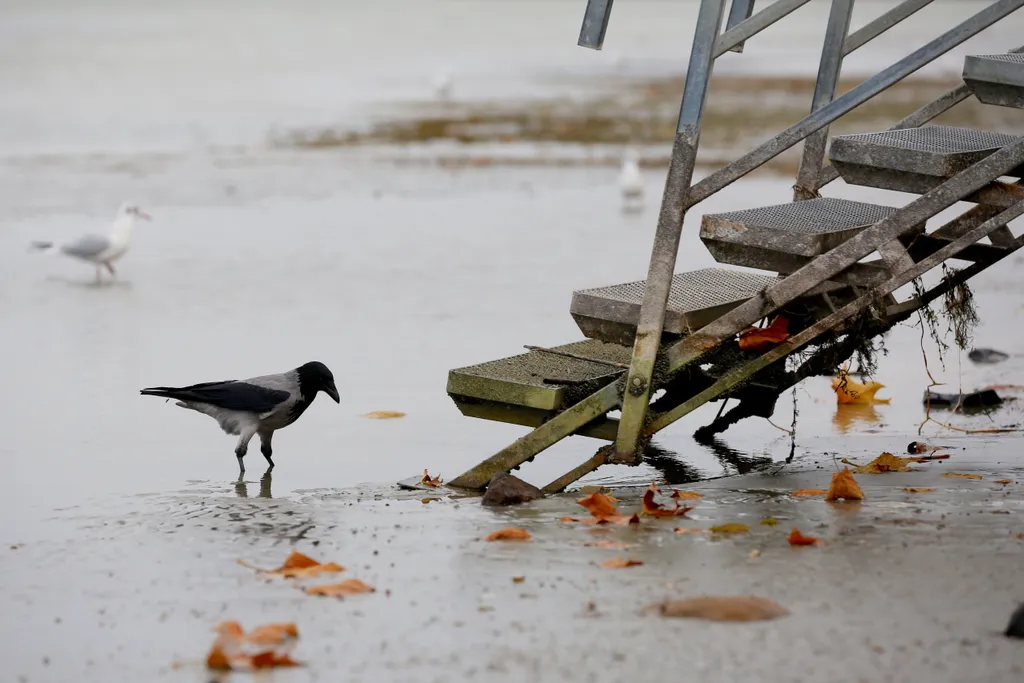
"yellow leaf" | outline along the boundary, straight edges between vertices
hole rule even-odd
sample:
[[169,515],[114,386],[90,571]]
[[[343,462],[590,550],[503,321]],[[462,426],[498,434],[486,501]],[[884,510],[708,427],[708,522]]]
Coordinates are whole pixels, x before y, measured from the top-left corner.
[[833,378],[831,384],[837,398],[837,403],[848,404],[890,403],[890,399],[876,398],[875,394],[886,386],[875,381],[859,382],[849,377],[845,367],[840,370],[838,377]]
[[488,535],[484,540],[489,541],[505,540],[528,541],[532,538],[531,534],[522,528],[509,527],[497,530]]
[[744,533],[749,531],[750,527],[746,524],[734,523],[727,523],[721,525],[713,526],[709,529],[713,533]]
[[832,475],[832,479],[830,487],[826,496],[826,501],[832,501],[840,499],[848,500],[862,500],[864,495],[859,485],[848,468],[844,467],[842,471]]
[[975,480],[981,480],[982,476],[977,474],[965,473],[948,472],[943,474],[944,477],[951,478],[959,478]]
[[393,419],[405,417],[406,413],[398,411],[380,410],[379,411],[375,411],[362,415],[362,417],[373,419]]

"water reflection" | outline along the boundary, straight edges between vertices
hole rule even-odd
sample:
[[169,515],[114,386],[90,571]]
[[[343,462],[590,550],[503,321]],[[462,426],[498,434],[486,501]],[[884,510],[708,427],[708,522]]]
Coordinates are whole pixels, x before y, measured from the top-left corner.
[[[272,472],[269,468],[261,478],[259,484],[260,484],[258,497],[263,498],[272,498],[271,490],[272,482]],[[236,495],[240,498],[248,498],[248,484],[253,482],[246,482],[242,473],[239,477],[235,484],[235,489]]]
[[730,447],[716,435],[700,436],[694,436],[696,442],[709,449],[716,458],[725,466],[734,468],[738,474],[744,474],[770,466],[775,462],[768,456],[751,456]]
[[[646,448],[644,454],[644,463],[661,472],[667,485],[678,485],[695,482],[705,478],[700,471],[683,460],[680,454],[665,449],[651,442]],[[728,469],[732,469],[740,475],[771,466],[774,462],[770,457],[762,456],[753,457],[731,448],[720,439],[714,436],[694,438],[700,444],[708,448],[717,459]]]
[[837,404],[836,412],[833,418],[833,423],[839,432],[844,434],[860,424],[872,425],[881,423],[882,415],[878,413],[873,404]]

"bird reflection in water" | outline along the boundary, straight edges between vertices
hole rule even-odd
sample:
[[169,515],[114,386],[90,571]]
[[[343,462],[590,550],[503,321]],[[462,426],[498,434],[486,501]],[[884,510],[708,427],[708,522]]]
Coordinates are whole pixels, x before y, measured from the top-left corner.
[[[261,478],[259,483],[260,485],[258,497],[263,498],[272,498],[271,490],[272,482],[272,470],[268,468]],[[249,482],[244,481],[244,474],[240,474],[235,486],[236,495],[240,498],[248,498],[248,486]]]
[[870,425],[879,424],[882,418],[873,404],[837,404],[837,409],[833,419],[833,423],[838,431],[844,434],[862,424]]

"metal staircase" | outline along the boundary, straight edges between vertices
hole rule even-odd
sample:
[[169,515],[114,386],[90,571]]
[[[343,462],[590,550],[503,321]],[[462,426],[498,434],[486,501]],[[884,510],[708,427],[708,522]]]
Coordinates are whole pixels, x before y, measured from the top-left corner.
[[[891,130],[835,137],[825,158],[829,124],[969,38],[1024,7],[1024,0],[1000,0],[982,5],[976,14],[841,96],[834,97],[843,57],[929,4],[932,0],[906,0],[852,34],[848,33],[854,0],[832,0],[810,115],[699,183],[691,183],[707,89],[715,58],[727,51],[742,52],[745,42],[809,0],[778,0],[754,14],[754,0],[733,0],[723,32],[726,0],[701,0],[677,128],[647,280],[575,291],[569,309],[586,340],[450,371],[447,390],[464,415],[535,427],[531,432],[450,482],[453,486],[480,489],[498,472],[512,470],[568,435],[577,434],[611,442],[591,458],[543,488],[558,492],[606,462],[638,464],[648,438],[709,401],[739,399],[725,422],[752,415],[770,416],[777,396],[807,376],[834,368],[864,343],[1024,245],[1006,225],[1024,211],[1024,137],[925,123],[972,95],[985,104],[1024,109],[1024,46],[1007,53],[966,57],[962,84],[895,124]],[[805,144],[792,202],[702,216],[699,238],[719,263],[767,271],[762,274],[719,267],[674,274],[684,215],[692,207],[801,141]],[[851,184],[920,194],[904,208],[820,197],[819,189],[838,177]],[[766,352],[739,348],[736,334],[780,312],[790,320],[790,337]],[[612,0],[589,0],[579,44],[600,50],[610,17]],[[899,302],[892,293],[952,258],[970,263],[924,292]],[[929,231],[928,220],[961,200],[975,205],[946,224]],[[781,360],[802,349],[802,364],[790,371]],[[621,419],[607,416],[621,409]]]

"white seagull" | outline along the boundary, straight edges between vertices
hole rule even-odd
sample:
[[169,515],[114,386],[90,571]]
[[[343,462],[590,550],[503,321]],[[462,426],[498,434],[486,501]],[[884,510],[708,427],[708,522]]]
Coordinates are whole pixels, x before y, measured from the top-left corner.
[[441,70],[434,74],[433,82],[433,86],[435,98],[440,101],[448,101],[451,97],[454,83],[451,74],[446,70]]
[[624,156],[619,176],[619,184],[624,203],[628,206],[632,202],[642,202],[644,191],[643,179],[638,164],[638,154],[633,150],[628,150]]
[[108,235],[87,234],[73,241],[62,243],[57,243],[50,241],[33,241],[31,246],[35,249],[51,253],[60,253],[95,265],[97,283],[101,281],[101,270],[104,266],[112,276],[117,276],[112,263],[124,256],[130,246],[132,235],[138,219],[151,220],[150,216],[132,202],[125,202],[120,207]]

